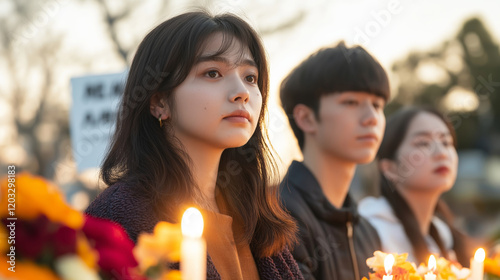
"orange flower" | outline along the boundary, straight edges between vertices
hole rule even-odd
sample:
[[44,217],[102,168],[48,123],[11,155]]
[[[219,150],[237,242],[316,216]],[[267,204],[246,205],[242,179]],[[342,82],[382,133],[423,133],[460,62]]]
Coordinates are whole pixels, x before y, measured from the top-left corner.
[[489,273],[498,276],[500,276],[500,254],[492,258],[486,258],[484,262],[484,271],[485,273]]
[[8,234],[2,225],[1,227],[0,225],[0,252],[4,252],[8,250],[9,247],[8,242]]
[[[82,227],[83,223],[83,215],[70,207],[64,200],[63,195],[59,192],[58,188],[41,177],[31,175],[25,172],[17,174],[15,178],[15,205],[14,216],[23,219],[33,219],[42,214],[46,215],[52,222],[59,222],[74,229],[78,229]],[[8,212],[8,207],[3,207],[8,204],[8,195],[9,184],[6,176],[0,181],[0,190],[2,194],[0,198],[0,217],[6,217],[11,216]]]
[[91,248],[87,239],[84,234],[79,233],[77,236],[77,243],[76,250],[78,255],[82,260],[89,268],[96,269],[97,267],[98,253]]
[[16,261],[15,272],[12,272],[7,269],[11,266],[7,262],[7,258],[3,257],[0,257],[0,273],[1,279],[17,279],[22,280],[26,279],[49,280],[61,280],[58,276],[47,267],[39,266],[32,262],[28,261]]
[[162,279],[163,280],[182,280],[181,272],[177,270],[172,270],[167,273],[166,273]]

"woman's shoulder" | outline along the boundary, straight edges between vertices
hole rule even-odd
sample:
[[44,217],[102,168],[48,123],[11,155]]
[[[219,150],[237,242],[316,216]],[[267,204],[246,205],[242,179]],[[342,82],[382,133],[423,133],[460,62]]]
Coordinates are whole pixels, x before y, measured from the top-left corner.
[[286,246],[282,251],[270,257],[266,257],[258,259],[256,263],[258,267],[259,273],[261,279],[287,279],[302,280],[304,279],[296,262],[292,255]]
[[394,214],[394,212],[387,200],[383,197],[367,197],[363,199],[358,203],[358,212],[364,217],[369,220],[375,219],[382,220],[393,223],[398,221],[397,217]]
[[133,186],[121,183],[117,183],[108,187],[104,190],[93,200],[85,211],[88,215],[113,221],[123,226],[131,238],[135,241],[139,232],[152,230],[157,221],[154,212],[151,199],[137,191]]
[[139,193],[133,188],[135,187],[122,183],[116,183],[103,190],[91,203],[88,207],[86,211],[87,213],[91,214],[91,212],[103,213],[103,214],[107,212],[118,213],[124,210],[130,211],[131,210],[135,210],[137,208],[142,208],[144,203],[147,203],[147,198]]

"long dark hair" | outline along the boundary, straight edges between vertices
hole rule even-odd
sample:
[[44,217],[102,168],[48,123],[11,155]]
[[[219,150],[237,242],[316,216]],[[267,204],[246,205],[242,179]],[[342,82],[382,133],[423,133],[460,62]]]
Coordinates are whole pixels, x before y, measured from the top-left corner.
[[[413,119],[419,114],[425,112],[436,116],[444,122],[452,136],[454,146],[456,147],[456,138],[455,131],[451,123],[440,112],[433,108],[429,107],[406,107],[396,112],[388,119],[384,137],[377,155],[378,160],[386,159],[395,160],[397,151],[406,135],[408,127]],[[426,263],[430,254],[424,237],[421,233],[417,219],[403,196],[397,190],[392,182],[380,171],[380,181],[381,195],[385,197],[393,209],[396,216],[402,224],[406,234],[410,241],[417,259],[418,263]],[[441,217],[450,228],[453,235],[453,248],[456,254],[458,261],[464,266],[469,266],[470,250],[468,238],[453,226],[453,216],[451,212],[444,201],[440,198],[435,210],[435,215]],[[430,234],[437,244],[443,257],[448,258],[448,253],[438,232],[435,226],[431,223],[430,230]]]
[[167,20],[152,30],[141,43],[133,60],[120,106],[115,133],[108,153],[102,165],[101,176],[107,185],[122,183],[135,189],[139,195],[144,195],[151,199],[155,212],[159,219],[177,222],[184,204],[192,203],[197,191],[190,170],[189,158],[170,131],[160,127],[158,121],[150,112],[150,100],[154,94],[159,94],[171,105],[173,90],[183,82],[189,73],[208,38],[216,33],[223,33],[223,44],[216,55],[222,54],[228,50],[233,40],[238,40],[242,46],[248,47],[259,71],[258,86],[262,95],[262,108],[256,130],[248,142],[243,147],[226,149],[221,155],[216,186],[226,201],[231,215],[236,218],[241,219],[245,227],[245,238],[250,244],[253,253],[258,256],[270,256],[295,241],[295,225],[292,219],[279,205],[276,187],[271,187],[270,177],[277,168],[268,146],[263,124],[269,88],[269,78],[267,58],[261,40],[257,34],[245,21],[234,15],[228,14],[213,16],[204,11],[183,14]]

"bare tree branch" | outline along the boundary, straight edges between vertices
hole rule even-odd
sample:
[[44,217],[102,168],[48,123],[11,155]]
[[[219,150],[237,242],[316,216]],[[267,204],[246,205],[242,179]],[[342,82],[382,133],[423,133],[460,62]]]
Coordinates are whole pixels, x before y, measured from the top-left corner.
[[121,21],[128,17],[130,13],[136,6],[131,6],[126,8],[118,14],[114,15],[111,13],[110,9],[105,0],[97,0],[97,2],[101,7],[104,13],[105,21],[106,25],[106,29],[115,48],[125,64],[128,64],[127,59],[129,52],[127,48],[123,46],[123,44],[118,37],[117,24]]
[[259,31],[262,36],[264,36],[279,32],[293,28],[303,21],[306,16],[306,12],[303,10],[299,10],[294,16],[280,23],[276,26],[269,27],[269,28],[260,29]]

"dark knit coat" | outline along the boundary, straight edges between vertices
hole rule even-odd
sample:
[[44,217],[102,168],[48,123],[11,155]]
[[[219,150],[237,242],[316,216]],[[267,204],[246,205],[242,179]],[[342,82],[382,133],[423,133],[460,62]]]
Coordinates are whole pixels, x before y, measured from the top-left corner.
[[[131,239],[136,243],[139,233],[144,232],[152,232],[155,226],[160,220],[155,215],[151,201],[145,196],[138,195],[136,191],[130,186],[122,184],[115,184],[104,190],[89,206],[86,210],[86,214],[96,217],[110,220],[115,222],[123,227]],[[277,280],[282,279],[303,279],[299,269],[289,250],[285,248],[285,250],[271,257],[255,258],[256,265],[261,279]],[[207,280],[221,279],[209,255],[207,255]]]

